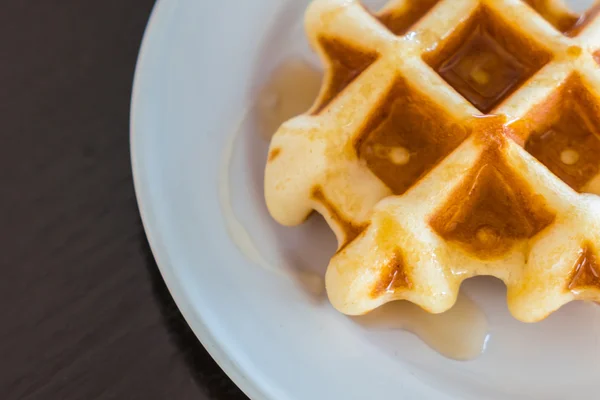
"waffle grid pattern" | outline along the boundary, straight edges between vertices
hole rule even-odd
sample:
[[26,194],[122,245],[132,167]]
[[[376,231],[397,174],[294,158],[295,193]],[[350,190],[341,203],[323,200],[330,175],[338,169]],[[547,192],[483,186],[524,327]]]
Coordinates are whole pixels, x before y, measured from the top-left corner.
[[[600,300],[600,263],[597,259],[600,237],[600,182],[600,138],[600,72],[594,54],[600,47],[600,22],[595,7],[583,17],[567,23],[557,18],[562,7],[556,2],[509,0],[395,0],[374,15],[354,0],[317,0],[312,3],[305,18],[308,37],[326,65],[326,75],[321,94],[310,112],[286,122],[273,137],[265,177],[265,194],[270,213],[283,225],[302,223],[314,209],[323,215],[338,237],[339,249],[330,262],[326,278],[328,296],[337,310],[350,315],[362,314],[392,300],[409,300],[436,314],[453,306],[462,281],[473,276],[492,275],[506,282],[509,309],[518,320],[536,322],[571,300]],[[580,127],[573,134],[565,125]]]

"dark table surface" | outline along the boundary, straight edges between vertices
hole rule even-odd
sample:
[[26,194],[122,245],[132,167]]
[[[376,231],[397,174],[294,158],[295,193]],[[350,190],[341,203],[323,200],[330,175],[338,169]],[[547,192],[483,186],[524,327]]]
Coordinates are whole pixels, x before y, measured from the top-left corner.
[[129,104],[132,80],[139,44],[154,0],[61,0],[57,1],[1,0],[0,5],[0,126],[3,140],[0,145],[1,209],[0,348],[0,399],[234,399],[246,399],[211,359],[183,320],[164,285],[148,247],[137,210],[129,160]]

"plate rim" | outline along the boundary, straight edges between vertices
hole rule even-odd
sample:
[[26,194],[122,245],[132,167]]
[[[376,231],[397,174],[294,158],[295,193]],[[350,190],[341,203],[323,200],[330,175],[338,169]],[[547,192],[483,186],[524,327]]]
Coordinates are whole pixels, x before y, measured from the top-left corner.
[[160,34],[161,21],[168,13],[168,7],[173,7],[176,1],[170,0],[156,0],[151,12],[142,37],[134,71],[130,105],[129,135],[130,157],[134,190],[142,225],[153,256],[155,260],[159,271],[168,290],[186,322],[201,344],[217,364],[241,391],[252,400],[276,400],[266,394],[243,370],[230,359],[226,350],[213,335],[199,313],[195,312],[192,304],[188,301],[175,276],[172,267],[166,257],[162,255],[158,245],[160,241],[158,235],[151,227],[153,223],[150,201],[144,198],[143,180],[141,176],[142,165],[139,159],[139,143],[143,134],[137,126],[137,121],[141,113],[139,101],[142,90],[149,78],[144,76],[142,72],[148,70],[149,54],[153,51],[154,41]]
[[[187,324],[211,357],[240,390],[252,400],[283,400],[273,389],[274,385],[273,379],[261,379],[249,368],[235,362],[235,354],[243,354],[243,351],[233,351],[214,333],[214,329],[183,289],[178,277],[177,270],[162,239],[165,235],[157,229],[156,212],[156,201],[150,196],[148,174],[145,170],[146,163],[142,143],[149,140],[142,121],[157,121],[157,116],[148,110],[143,98],[147,91],[153,91],[161,75],[154,68],[164,48],[160,41],[164,38],[169,38],[168,29],[173,22],[172,11],[183,2],[175,0],[156,0],[146,25],[139,49],[133,77],[130,104],[129,138],[130,144],[130,158],[135,196],[143,228],[153,256],[165,284]],[[295,393],[289,393],[289,397],[295,397]]]

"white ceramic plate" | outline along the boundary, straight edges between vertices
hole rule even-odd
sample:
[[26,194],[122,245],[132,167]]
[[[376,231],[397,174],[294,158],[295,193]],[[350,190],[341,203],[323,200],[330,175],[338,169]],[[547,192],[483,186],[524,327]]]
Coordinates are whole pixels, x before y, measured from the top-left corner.
[[160,0],[155,9],[141,50],[132,103],[132,158],[137,194],[146,232],[167,285],[189,323],[209,352],[242,390],[255,400],[346,399],[548,399],[597,398],[600,373],[600,308],[587,304],[570,304],[539,324],[529,325],[518,323],[508,315],[502,283],[482,277],[465,283],[465,291],[480,304],[488,317],[491,336],[484,354],[474,361],[462,362],[445,359],[411,334],[388,325],[374,326],[335,313],[323,294],[312,290],[313,284],[296,271],[310,270],[321,275],[335,246],[333,236],[317,217],[298,228],[279,228],[268,216],[262,196],[262,176],[268,143],[258,134],[256,101],[261,88],[279,65],[297,56],[314,63],[302,30],[302,15],[308,2],[296,0]]

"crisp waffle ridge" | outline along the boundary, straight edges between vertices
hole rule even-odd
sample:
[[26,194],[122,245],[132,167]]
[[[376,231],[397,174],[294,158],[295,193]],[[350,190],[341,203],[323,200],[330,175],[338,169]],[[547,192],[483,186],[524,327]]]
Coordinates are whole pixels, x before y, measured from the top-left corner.
[[339,246],[326,271],[327,294],[334,307],[345,314],[360,315],[392,300],[408,300],[433,313],[444,312],[454,305],[463,279],[487,274],[505,281],[510,312],[520,321],[537,322],[571,300],[600,300],[600,179],[600,71],[597,61],[600,48],[600,7],[595,6],[581,16],[572,13],[556,0],[393,0],[375,15],[354,0],[315,0],[306,13],[306,28],[311,43],[325,64],[326,72],[321,94],[310,111],[283,124],[272,139],[265,175],[265,195],[270,214],[283,225],[300,225],[314,209],[323,215],[338,239]]

